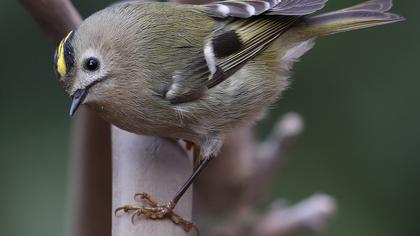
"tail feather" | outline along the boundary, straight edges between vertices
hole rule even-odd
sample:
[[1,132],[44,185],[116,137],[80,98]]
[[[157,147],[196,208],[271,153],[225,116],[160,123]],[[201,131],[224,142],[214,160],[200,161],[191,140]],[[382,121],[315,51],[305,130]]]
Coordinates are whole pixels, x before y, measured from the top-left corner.
[[372,0],[370,1],[347,8],[332,12],[306,18],[303,24],[305,33],[310,34],[306,37],[314,37],[333,34],[353,30],[365,28],[398,22],[404,20],[404,18],[396,14],[386,12],[392,8],[392,0]]

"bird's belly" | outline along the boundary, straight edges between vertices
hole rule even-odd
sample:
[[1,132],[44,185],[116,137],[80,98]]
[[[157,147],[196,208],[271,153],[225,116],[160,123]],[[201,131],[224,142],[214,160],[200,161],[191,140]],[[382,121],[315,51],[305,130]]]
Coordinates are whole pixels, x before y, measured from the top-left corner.
[[[172,138],[176,138],[194,141],[197,141],[197,136],[191,128],[187,120],[180,119],[179,115],[172,108],[168,107],[165,109],[160,108],[159,111],[144,112],[144,108],[127,106],[124,108],[121,106],[115,106],[109,103],[105,105],[87,104],[90,108],[94,109],[104,120],[119,128],[135,134],[151,136],[158,136]],[[158,114],[165,114],[165,117],[156,117]]]
[[192,104],[180,105],[179,110],[185,110],[183,116],[195,116],[199,121],[195,122],[192,118],[192,129],[198,132],[220,132],[225,133],[239,126],[253,124],[266,109],[270,105],[278,98],[281,93],[287,86],[287,77],[275,69],[257,63],[253,63],[244,67],[231,77],[208,92],[207,96]]

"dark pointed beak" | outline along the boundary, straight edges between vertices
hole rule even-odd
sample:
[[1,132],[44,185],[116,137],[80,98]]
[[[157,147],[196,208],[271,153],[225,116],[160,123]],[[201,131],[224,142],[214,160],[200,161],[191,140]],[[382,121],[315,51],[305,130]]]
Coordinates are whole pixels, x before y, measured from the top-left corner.
[[80,89],[76,91],[72,97],[72,102],[70,110],[70,116],[73,116],[74,114],[85,99],[87,95],[87,89]]

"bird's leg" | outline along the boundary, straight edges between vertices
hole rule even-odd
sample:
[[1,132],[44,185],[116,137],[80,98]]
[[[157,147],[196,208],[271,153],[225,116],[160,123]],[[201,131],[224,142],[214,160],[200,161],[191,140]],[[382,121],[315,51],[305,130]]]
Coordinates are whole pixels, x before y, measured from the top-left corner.
[[169,218],[174,224],[182,226],[187,233],[192,229],[195,228],[198,233],[198,230],[194,224],[184,219],[172,211],[175,206],[172,201],[167,204],[161,207],[149,194],[145,193],[139,193],[134,196],[136,201],[144,201],[148,206],[127,205],[123,207],[116,209],[116,215],[119,211],[128,212],[132,212],[132,222],[134,223],[136,218],[143,216],[148,219],[158,220],[160,219]]
[[184,140],[184,141],[186,144],[186,148],[188,151],[192,149],[195,145],[194,143],[190,141]]
[[193,170],[196,170],[199,166],[200,164],[203,160],[201,156],[201,149],[199,145],[194,144],[193,157]]
[[189,152],[192,148],[193,150],[193,168],[194,170],[197,169],[202,160],[201,155],[201,150],[200,146],[192,142],[184,140],[186,144],[186,148]]
[[182,226],[185,231],[188,232],[192,229],[196,229],[198,235],[198,228],[192,223],[184,219],[178,215],[173,212],[176,205],[191,185],[195,179],[206,166],[213,157],[202,159],[199,164],[195,169],[193,173],[184,184],[176,194],[174,198],[168,203],[164,205],[159,205],[149,194],[145,193],[135,194],[135,201],[143,201],[149,206],[128,205],[115,209],[115,214],[122,211],[126,213],[131,212],[133,213],[132,218],[132,223],[137,218],[141,216],[145,217],[147,219],[157,220],[166,219],[170,219],[174,224]]

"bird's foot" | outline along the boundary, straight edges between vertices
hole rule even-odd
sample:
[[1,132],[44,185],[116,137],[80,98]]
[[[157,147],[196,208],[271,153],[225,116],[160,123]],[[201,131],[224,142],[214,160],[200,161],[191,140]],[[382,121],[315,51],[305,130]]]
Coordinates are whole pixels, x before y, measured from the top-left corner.
[[179,225],[187,232],[189,232],[193,229],[195,229],[198,235],[198,229],[193,223],[186,220],[181,217],[173,212],[176,204],[172,201],[165,205],[159,205],[149,194],[145,193],[139,193],[134,196],[135,201],[141,201],[147,204],[148,206],[131,205],[127,205],[116,209],[115,212],[116,216],[120,212],[128,213],[132,213],[131,221],[134,225],[135,220],[142,216],[147,219],[155,220],[170,219],[174,224]]

